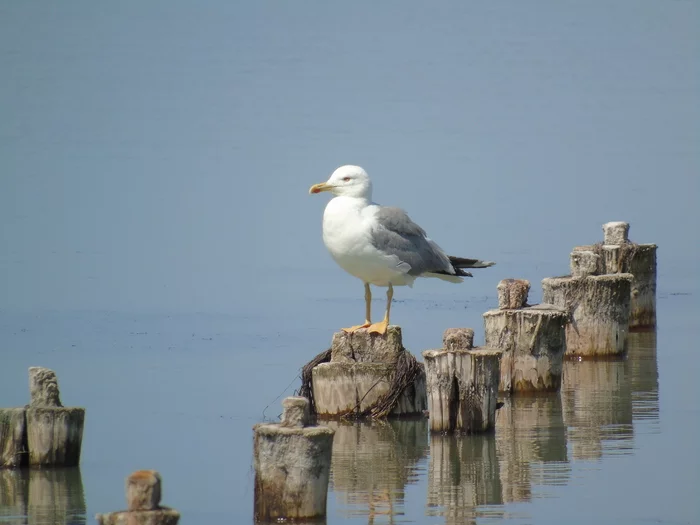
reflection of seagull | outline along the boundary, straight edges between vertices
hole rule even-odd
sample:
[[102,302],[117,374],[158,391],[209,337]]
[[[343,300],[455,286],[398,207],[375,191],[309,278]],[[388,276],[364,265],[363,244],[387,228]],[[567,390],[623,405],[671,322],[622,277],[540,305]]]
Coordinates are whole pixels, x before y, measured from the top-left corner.
[[[427,237],[425,231],[411,220],[405,212],[398,208],[380,206],[371,201],[372,184],[365,170],[357,166],[342,166],[333,173],[327,182],[314,185],[309,190],[312,194],[329,191],[335,196],[327,205],[323,218],[323,240],[335,261],[347,272],[363,281],[365,286],[366,318],[365,323],[343,330],[350,332],[363,328],[369,328],[370,332],[385,333],[389,324],[389,318],[394,286],[406,285],[411,286],[417,277],[435,277],[452,282],[458,283],[463,281],[462,277],[471,276],[464,268],[482,268],[493,266],[493,262],[447,256],[438,245]],[[370,284],[388,287],[386,312],[383,321],[372,324],[370,320],[371,297]]]

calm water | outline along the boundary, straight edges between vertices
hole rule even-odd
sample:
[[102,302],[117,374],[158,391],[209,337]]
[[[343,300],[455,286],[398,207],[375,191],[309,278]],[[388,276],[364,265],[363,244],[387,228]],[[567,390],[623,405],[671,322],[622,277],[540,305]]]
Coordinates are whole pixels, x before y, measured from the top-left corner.
[[496,282],[505,277],[531,279],[531,303],[541,299],[540,279],[566,273],[571,247],[600,240],[603,221],[629,220],[634,241],[659,243],[658,333],[633,335],[629,359],[620,362],[568,363],[561,395],[508,401],[499,413],[497,433],[486,437],[428,437],[426,422],[336,425],[328,523],[659,523],[700,523],[700,456],[698,305],[700,158],[700,7],[692,1],[522,2],[432,4],[396,2],[320,5],[212,2],[200,5],[180,1],[100,5],[82,0],[68,3],[6,2],[0,4],[0,334],[0,406],[23,406],[28,400],[27,367],[40,364],[57,370],[64,403],[88,408],[80,471],[0,473],[0,523],[94,523],[93,514],[124,507],[123,478],[135,469],[156,468],[164,476],[164,503],[180,509],[184,523],[250,523],[252,515],[252,424],[281,413],[280,398],[298,388],[297,369],[327,345],[334,331],[363,316],[362,285],[336,268],[320,241],[320,217],[326,200],[306,193],[340,164],[357,163],[369,169],[378,202],[403,206],[449,253],[498,261],[461,287],[429,280],[396,292],[392,320],[403,327],[406,346],[415,353],[439,346],[445,327],[471,326],[483,342],[481,314],[496,304]]

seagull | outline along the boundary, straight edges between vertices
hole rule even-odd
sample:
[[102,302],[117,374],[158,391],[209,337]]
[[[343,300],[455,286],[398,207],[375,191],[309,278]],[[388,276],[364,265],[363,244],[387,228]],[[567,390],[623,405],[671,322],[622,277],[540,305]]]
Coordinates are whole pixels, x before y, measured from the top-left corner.
[[[484,268],[492,266],[495,262],[449,256],[433,241],[428,237],[423,229],[411,220],[405,211],[399,208],[382,206],[372,202],[372,183],[366,171],[359,166],[345,165],[335,170],[326,182],[313,185],[309,190],[310,195],[328,191],[334,196],[326,206],[323,216],[323,240],[332,257],[343,270],[363,281],[365,293],[365,323],[342,329],[348,334],[367,327],[370,333],[385,334],[389,326],[393,287],[407,285],[411,287],[417,277],[433,277],[455,283],[463,282],[463,277],[473,276],[465,268]],[[388,287],[385,315],[381,322],[371,323],[371,286]]]

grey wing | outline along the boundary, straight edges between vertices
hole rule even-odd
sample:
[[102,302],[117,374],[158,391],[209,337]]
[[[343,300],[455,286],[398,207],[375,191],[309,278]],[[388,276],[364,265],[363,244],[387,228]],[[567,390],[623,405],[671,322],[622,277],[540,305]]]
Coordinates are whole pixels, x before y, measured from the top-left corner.
[[436,243],[426,237],[425,231],[410,219],[403,209],[391,207],[379,207],[376,216],[378,223],[372,232],[372,243],[376,248],[385,253],[396,256],[400,261],[402,265],[407,266],[406,271],[409,275],[416,276],[430,272],[436,272],[454,275],[455,271],[448,257]]

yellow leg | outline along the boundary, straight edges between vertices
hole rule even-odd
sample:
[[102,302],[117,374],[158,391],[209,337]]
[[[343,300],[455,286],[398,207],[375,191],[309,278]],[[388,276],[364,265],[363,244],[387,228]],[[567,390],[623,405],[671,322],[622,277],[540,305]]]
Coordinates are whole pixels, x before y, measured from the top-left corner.
[[372,324],[369,328],[370,333],[374,333],[385,334],[388,328],[390,320],[390,313],[391,305],[393,297],[393,287],[390,283],[387,292],[387,302],[386,311],[384,319],[380,322]]
[[364,283],[365,291],[366,315],[366,320],[364,324],[360,325],[353,326],[348,328],[343,328],[342,330],[348,333],[351,333],[358,330],[362,328],[367,328],[371,326],[371,292],[369,283]]

